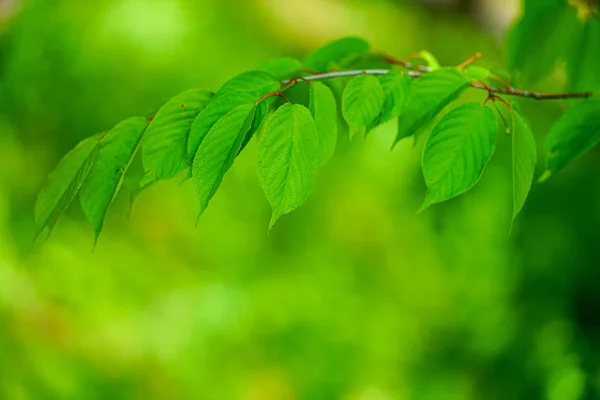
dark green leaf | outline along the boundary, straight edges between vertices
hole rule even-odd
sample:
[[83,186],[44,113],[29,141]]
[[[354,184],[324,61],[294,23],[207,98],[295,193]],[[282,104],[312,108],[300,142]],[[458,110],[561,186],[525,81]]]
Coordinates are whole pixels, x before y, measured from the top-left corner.
[[183,170],[188,166],[187,159],[187,142],[192,123],[199,113],[210,101],[213,94],[207,91],[194,89],[182,93],[169,100],[156,114],[150,124],[145,135],[142,149],[143,167],[153,176],[155,180],[171,178]]
[[310,89],[310,111],[316,125],[317,129],[320,151],[320,164],[323,164],[329,160],[334,153],[337,141],[337,114],[336,101],[332,92],[327,86],[320,82],[312,82]]
[[548,173],[558,170],[562,168],[597,144],[600,140],[600,101],[594,100],[589,100],[578,104],[567,111],[557,122],[552,129],[546,141],[545,146],[546,157],[545,168]]
[[308,109],[301,105],[287,103],[276,111],[268,121],[259,143],[258,154],[258,171],[261,184],[273,211],[270,227],[274,224],[279,217],[292,211],[302,205],[310,193],[319,161],[319,145],[316,126]]
[[102,140],[94,163],[81,188],[80,195],[80,202],[84,213],[93,226],[96,242],[101,231],[106,213],[110,205],[116,196],[122,184],[126,172],[134,157],[144,133],[148,125],[148,121],[142,117],[134,117],[122,122],[109,131]]
[[555,1],[544,1],[544,4],[533,4],[536,2],[527,2],[525,12],[522,18],[517,22],[508,35],[508,63],[510,71],[519,71],[524,82],[533,83],[550,73],[555,67],[558,61],[564,54],[570,35],[570,26],[572,22],[574,12],[568,8],[567,2],[563,0]]
[[425,144],[422,161],[423,172],[428,189],[426,197],[421,210],[432,204],[448,200],[465,192],[475,185],[481,176],[494,151],[497,132],[496,119],[492,110],[478,103],[467,103],[451,111],[443,117],[433,129]]
[[331,42],[312,53],[305,59],[304,66],[308,69],[321,72],[329,70],[332,65],[338,65],[343,62],[352,58],[359,54],[368,52],[370,48],[370,45],[362,39],[354,37],[348,37]]
[[79,191],[93,164],[97,154],[102,135],[96,135],[82,141],[62,159],[56,168],[49,176],[44,186],[38,195],[35,206],[36,239],[47,226],[51,232],[53,227],[69,206]]
[[600,22],[596,20],[590,20],[584,23],[578,20],[574,22],[574,32],[570,40],[570,49],[567,60],[567,71],[571,90],[576,91],[590,91],[600,89],[600,60],[598,56],[600,49]]
[[382,110],[384,98],[383,90],[377,78],[371,75],[361,74],[352,79],[345,88],[342,99],[342,113],[349,126],[352,133],[357,131],[370,125]]
[[470,80],[461,72],[455,68],[446,68],[431,72],[413,82],[411,91],[407,105],[404,111],[400,116],[398,120],[398,134],[396,139],[394,145],[403,138],[411,136],[415,134],[426,125],[433,120],[438,113],[445,107],[458,97],[470,84]]
[[256,107],[254,103],[241,105],[230,111],[217,121],[207,134],[205,138],[200,145],[194,159],[192,171],[200,204],[200,215],[204,212],[210,200],[214,195],[220,185],[225,174],[232,165],[246,134],[250,128]]
[[513,181],[513,220],[517,216],[525,203],[533,181],[537,159],[537,155],[535,139],[527,121],[513,108],[512,117],[512,159]]

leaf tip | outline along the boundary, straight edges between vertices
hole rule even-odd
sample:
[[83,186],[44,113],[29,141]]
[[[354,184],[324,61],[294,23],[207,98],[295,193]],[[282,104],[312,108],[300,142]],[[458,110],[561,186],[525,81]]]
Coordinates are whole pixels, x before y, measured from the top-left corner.
[[551,176],[552,175],[552,171],[548,170],[545,170],[535,183],[540,184],[546,182]]

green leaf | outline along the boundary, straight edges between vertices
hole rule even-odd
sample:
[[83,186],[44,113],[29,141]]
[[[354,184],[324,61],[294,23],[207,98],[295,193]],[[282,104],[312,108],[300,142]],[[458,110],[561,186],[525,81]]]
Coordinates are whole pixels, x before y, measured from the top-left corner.
[[423,172],[428,189],[421,211],[432,204],[448,200],[465,192],[475,185],[481,176],[494,151],[497,132],[496,119],[492,110],[478,103],[467,103],[447,113],[433,129],[425,144],[422,161]]
[[63,158],[55,169],[49,176],[44,186],[40,192],[35,203],[36,239],[46,227],[51,231],[56,223],[66,210],[76,196],[94,163],[99,147],[99,145],[102,135],[96,135],[86,139],[81,142]]
[[569,26],[574,19],[574,11],[569,9],[566,1],[562,0],[544,1],[538,3],[529,1],[525,3],[525,12],[523,16],[510,31],[508,37],[508,63],[510,71],[520,71],[524,83],[534,83],[553,71],[558,61],[567,49],[566,45],[571,35]]
[[200,204],[199,216],[205,211],[211,198],[213,197],[221,183],[225,174],[230,168],[251,125],[256,107],[254,103],[241,105],[230,111],[217,121],[207,134],[205,138],[200,145],[194,159],[192,171]]
[[201,110],[205,108],[212,98],[213,94],[209,91],[194,89],[182,93],[169,100],[156,114],[152,120],[145,135],[141,153],[145,170],[152,174],[155,180],[171,178],[183,170],[188,166],[187,159],[187,142],[193,121],[197,117]]
[[[226,114],[238,106],[244,104],[257,101],[264,95],[278,90],[281,86],[279,82],[275,81],[271,74],[264,71],[250,71],[239,75],[233,78],[220,88],[215,95],[212,100],[200,113],[193,122],[190,133],[187,145],[187,151],[188,161],[191,166],[197,150],[206,135],[215,123]],[[248,135],[250,139],[258,127],[258,122],[257,125],[253,126]]]
[[345,88],[342,98],[342,113],[350,128],[351,132],[355,132],[370,125],[382,110],[384,99],[384,95],[383,90],[377,78],[371,75],[361,74],[352,79]]
[[259,143],[258,154],[258,172],[261,184],[273,211],[270,227],[274,225],[278,218],[294,210],[304,203],[311,191],[319,160],[319,145],[316,126],[308,109],[302,105],[286,103],[276,111],[268,121]]
[[395,118],[402,114],[406,106],[411,90],[411,79],[407,74],[400,71],[393,70],[379,77],[379,81],[383,89],[384,101],[381,113],[378,118],[378,124],[382,124]]
[[419,54],[421,58],[425,61],[430,71],[433,71],[441,68],[440,64],[436,57],[431,53],[428,51],[422,50]]
[[545,145],[545,151],[546,155],[545,168],[548,173],[561,169],[569,163],[593,147],[600,141],[600,101],[594,100],[589,100],[577,104],[577,105],[565,112],[553,127],[547,138]]
[[580,21],[573,21],[574,32],[570,40],[570,49],[567,60],[567,70],[569,81],[569,86],[572,91],[588,91],[600,89],[600,61],[598,57],[598,52],[600,49],[600,22],[596,20],[590,20],[584,23]]
[[468,66],[464,69],[465,74],[471,78],[477,80],[482,81],[488,78],[492,75],[492,72],[488,69],[483,67],[472,65]]
[[281,58],[277,58],[269,60],[261,64],[258,69],[265,71],[269,73],[275,77],[279,79],[286,78],[295,73],[299,72],[302,68],[302,63],[294,58],[286,57]]
[[455,68],[444,68],[428,73],[424,76],[415,80],[413,83],[407,106],[398,119],[398,133],[394,145],[403,138],[411,136],[415,134],[432,120],[449,104],[458,97],[470,84],[470,80],[461,72]]
[[265,71],[256,70],[258,71],[247,71],[236,76],[228,81],[216,92],[215,97],[243,92],[247,92],[256,97],[256,101],[261,95],[275,91],[281,87],[280,83],[275,79],[273,75]]
[[250,129],[248,130],[240,147],[238,154],[242,152],[249,142],[260,129],[266,120],[268,116],[269,108],[271,103],[274,98],[270,98],[266,100],[259,103],[256,108]]
[[535,139],[529,125],[519,113],[513,107],[512,118],[512,159],[513,181],[513,221],[524,205],[530,190],[533,180],[537,159],[537,155]]
[[84,213],[92,225],[95,233],[95,243],[101,231],[106,213],[110,205],[116,196],[123,182],[125,174],[131,163],[140,144],[144,132],[148,126],[148,121],[142,117],[135,117],[126,120],[114,127],[105,135],[100,144],[95,161],[89,172],[80,192],[80,202]]
[[307,69],[322,72],[329,70],[332,65],[338,65],[346,60],[351,59],[357,55],[369,51],[370,45],[362,39],[354,37],[349,37],[337,40],[327,44],[309,55],[305,60],[304,65]]
[[313,82],[310,86],[310,111],[316,125],[320,150],[320,164],[323,164],[329,160],[334,153],[337,141],[337,114],[336,101],[332,92],[327,86],[320,82]]

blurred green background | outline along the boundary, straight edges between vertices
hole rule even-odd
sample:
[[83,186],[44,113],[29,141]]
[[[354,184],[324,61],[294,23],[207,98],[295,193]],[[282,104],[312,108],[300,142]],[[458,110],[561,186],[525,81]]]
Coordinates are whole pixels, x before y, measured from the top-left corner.
[[[544,399],[548,400],[600,399],[600,195],[598,151],[590,153],[542,185],[535,185],[524,211],[509,236],[511,205],[510,138],[501,135],[496,154],[480,185],[465,196],[414,215],[425,193],[419,166],[420,147],[407,140],[389,152],[395,127],[384,126],[365,140],[341,141],[333,161],[321,168],[313,194],[303,207],[282,219],[268,235],[270,208],[262,193],[255,168],[256,142],[251,144],[232,169],[197,227],[193,227],[198,207],[191,183],[163,182],[142,193],[129,219],[127,193],[122,193],[111,210],[97,249],[92,252],[93,232],[76,205],[61,220],[50,239],[30,250],[33,233],[33,205],[37,191],[60,157],[77,142],[132,115],[144,115],[178,92],[193,87],[217,89],[224,81],[275,56],[302,56],[329,40],[348,35],[364,36],[376,47],[401,58],[417,50],[428,49],[444,63],[456,65],[478,50],[485,54],[483,65],[504,66],[504,33],[520,12],[519,1],[265,0],[0,0],[0,399],[216,399],[273,400],[306,399],[383,400]],[[540,143],[566,103],[522,101]],[[560,70],[533,88],[554,91],[564,87],[564,74]]]

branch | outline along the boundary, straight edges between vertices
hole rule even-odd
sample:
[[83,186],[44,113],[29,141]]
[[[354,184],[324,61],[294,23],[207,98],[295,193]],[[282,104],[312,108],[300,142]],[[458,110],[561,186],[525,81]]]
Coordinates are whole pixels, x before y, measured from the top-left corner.
[[[477,89],[481,89],[490,93],[524,97],[539,100],[545,100],[568,99],[579,98],[584,99],[593,96],[594,92],[557,93],[540,93],[528,91],[518,90],[511,87],[501,88],[488,86],[482,83],[476,82],[472,82],[470,86]],[[374,75],[386,75],[391,70],[383,69],[367,69],[365,70],[360,70],[338,71],[323,73],[281,81],[282,84],[286,86],[293,82],[302,81],[313,81],[341,77],[355,76],[363,74]],[[405,73],[414,78],[422,77],[426,71],[421,72],[415,71],[406,71]]]

